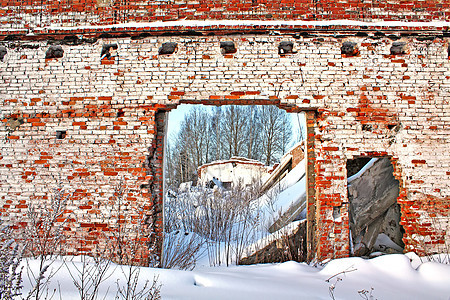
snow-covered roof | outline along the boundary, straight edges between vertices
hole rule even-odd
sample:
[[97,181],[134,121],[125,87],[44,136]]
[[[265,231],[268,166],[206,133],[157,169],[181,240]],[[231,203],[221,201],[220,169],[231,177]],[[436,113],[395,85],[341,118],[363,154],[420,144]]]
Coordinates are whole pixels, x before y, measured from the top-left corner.
[[230,163],[243,164],[255,165],[256,166],[265,167],[265,165],[261,162],[257,160],[241,157],[232,157],[228,160],[219,160],[215,161],[202,165],[198,167],[198,171],[199,171],[210,166],[224,164]]

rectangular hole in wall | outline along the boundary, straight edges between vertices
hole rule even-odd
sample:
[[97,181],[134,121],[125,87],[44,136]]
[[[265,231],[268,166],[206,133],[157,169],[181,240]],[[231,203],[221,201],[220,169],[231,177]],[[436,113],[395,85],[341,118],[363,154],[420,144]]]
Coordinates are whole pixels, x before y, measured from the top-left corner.
[[378,157],[376,158],[364,157],[347,160],[349,212],[350,238],[350,246],[352,255],[357,256],[366,256],[370,257],[383,253],[390,254],[403,252],[404,246],[402,239],[404,230],[400,223],[401,210],[397,200],[399,196],[399,182],[395,178],[393,174],[394,169],[390,160],[388,157]]
[[[293,260],[305,261],[306,257],[306,192],[305,159],[306,153],[304,143],[306,126],[304,114],[289,113],[273,105],[205,106],[199,105],[180,105],[169,113],[167,136],[168,144],[165,153],[165,177],[164,224],[166,240],[174,239],[173,235],[178,234],[177,239],[194,236],[203,241],[207,240],[208,253],[216,254],[209,258],[209,264],[216,265],[233,263],[244,264]],[[243,253],[249,244],[253,244],[299,219],[298,227],[289,233],[289,244],[302,249],[290,249],[291,253],[287,254],[279,248],[279,242],[270,243],[251,253]],[[166,247],[164,253],[171,253]],[[271,249],[268,253],[265,246]]]
[[56,131],[56,139],[64,139],[66,136],[66,131],[65,131],[60,130]]

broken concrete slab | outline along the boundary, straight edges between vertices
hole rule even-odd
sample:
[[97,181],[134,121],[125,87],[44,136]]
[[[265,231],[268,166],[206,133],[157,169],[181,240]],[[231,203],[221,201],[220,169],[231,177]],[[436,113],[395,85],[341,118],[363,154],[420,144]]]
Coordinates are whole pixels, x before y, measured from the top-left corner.
[[403,234],[400,223],[400,210],[397,201],[399,194],[399,184],[393,175],[393,168],[389,158],[382,158],[375,161],[371,160],[368,164],[363,173],[349,179],[348,191],[349,201],[350,226],[353,240],[355,243],[353,253],[356,256],[362,256],[367,255],[376,250],[375,247],[380,235],[384,235],[397,246],[391,251],[396,251],[403,248],[402,238]]
[[390,207],[386,213],[380,231],[387,235],[393,242],[401,247],[404,247],[403,238],[403,234],[402,229],[400,223],[400,219],[401,213],[399,204],[395,204]]
[[366,255],[370,253],[370,251],[375,243],[380,232],[380,228],[383,223],[384,217],[379,217],[381,218],[377,218],[374,222],[367,226],[365,232],[362,233],[361,237],[362,237],[361,241],[357,247],[356,246],[353,254],[356,256],[362,256]]
[[388,158],[382,158],[375,162],[372,167],[367,170],[362,176],[352,181],[348,188],[348,192],[350,207],[350,226],[353,234],[357,235],[370,224],[385,213],[392,205],[396,203],[399,192],[399,183],[394,177],[392,164]]

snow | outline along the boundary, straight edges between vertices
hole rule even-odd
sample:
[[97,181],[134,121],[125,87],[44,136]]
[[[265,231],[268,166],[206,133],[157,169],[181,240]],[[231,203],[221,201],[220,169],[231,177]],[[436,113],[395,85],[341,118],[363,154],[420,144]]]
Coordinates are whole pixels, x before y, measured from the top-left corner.
[[233,187],[242,186],[247,186],[259,181],[261,177],[267,174],[267,170],[263,163],[256,160],[239,157],[232,157],[228,160],[220,160],[211,162],[198,167],[198,172],[200,176],[199,180],[202,185],[205,185],[216,178],[222,182],[232,182]]
[[380,251],[384,251],[388,248],[391,248],[401,253],[403,250],[403,249],[389,238],[390,237],[383,233],[379,234],[376,241],[374,245],[374,249],[379,249]]
[[132,22],[119,24],[95,26],[77,26],[71,27],[57,26],[53,25],[35,29],[40,30],[63,30],[86,29],[93,29],[100,30],[104,29],[139,28],[147,28],[182,27],[198,27],[221,26],[275,26],[279,27],[290,26],[334,26],[338,25],[345,26],[399,27],[446,27],[450,26],[450,22],[446,21],[416,22],[392,21],[366,22],[362,21],[346,20],[306,21],[298,20],[286,21],[288,20],[269,20],[265,21],[261,20],[181,20],[177,21],[169,21],[165,22],[161,21],[151,22]]
[[265,165],[261,162],[257,160],[247,158],[243,157],[234,156],[227,160],[216,160],[209,163],[204,164],[198,167],[197,170],[207,167],[212,165],[223,164],[234,162],[245,164],[254,164],[259,166],[263,166]]
[[[448,299],[450,294],[450,266],[434,262],[421,262],[427,260],[410,253],[406,255],[397,254],[385,255],[369,260],[358,258],[344,258],[329,261],[324,267],[308,265],[304,263],[288,262],[277,264],[265,264],[246,266],[220,267],[206,267],[190,271],[160,269],[140,267],[139,285],[141,288],[145,280],[152,280],[155,275],[159,277],[162,299],[306,299],[331,299],[330,288],[335,299],[373,299],[408,299]],[[49,291],[56,289],[55,299],[80,299],[68,270],[75,273],[74,264],[81,264],[79,259],[73,263],[57,260],[50,266],[56,273],[51,279]],[[111,264],[107,278],[101,285],[98,299],[114,299],[117,283],[124,284],[124,274],[129,271],[128,267]],[[30,287],[25,270],[24,285],[25,294]],[[39,261],[31,260],[30,265],[36,271]],[[64,260],[71,260],[69,256]]]
[[[264,195],[257,199],[252,201],[250,215],[241,216],[233,221],[231,231],[233,238],[231,238],[228,244],[220,241],[212,241],[207,239],[210,237],[204,236],[206,239],[202,246],[201,253],[197,259],[196,266],[213,266],[222,264],[233,263],[240,258],[253,254],[253,250],[262,248],[278,236],[289,233],[293,230],[297,228],[298,222],[290,224],[281,230],[270,235],[269,229],[277,219],[300,201],[305,194],[306,185],[305,170],[305,160],[303,160],[278,183],[273,187]],[[195,215],[197,220],[212,221],[206,218],[206,210],[211,209],[204,206],[210,201],[217,202],[217,207],[223,207],[216,201],[220,202],[214,190],[202,187],[197,187],[193,190],[184,188],[184,192],[179,192],[176,198],[166,198],[166,207],[172,207],[171,204],[178,206],[183,207],[183,211],[172,211],[175,222],[182,221],[181,225],[177,227],[187,231],[196,230],[189,226],[185,226],[191,215]],[[227,191],[221,191],[225,201],[233,195]],[[232,257],[227,259],[226,252],[227,247],[235,253]],[[242,218],[244,218],[248,221],[244,223]],[[209,200],[203,203],[205,199]],[[299,209],[303,209],[302,205]]]
[[364,172],[372,166],[378,159],[379,158],[372,158],[359,172],[347,178],[348,183],[350,183],[361,176]]
[[281,184],[286,186],[289,187],[298,182],[303,176],[304,178],[305,170],[305,159],[303,160],[295,166],[295,168],[290,171],[287,176],[283,179]]
[[259,250],[264,248],[274,241],[279,239],[284,236],[290,236],[298,227],[302,222],[306,222],[306,220],[298,220],[300,221],[295,221],[288,224],[287,225],[271,234],[269,234],[265,236],[256,242],[249,246],[244,250],[244,253],[252,254]]
[[[278,217],[282,215],[306,193],[305,163],[303,159],[299,164],[286,175],[280,182],[273,187],[265,194],[258,199],[261,208],[263,212],[262,220],[273,221],[279,218]],[[274,198],[270,197],[275,194]]]

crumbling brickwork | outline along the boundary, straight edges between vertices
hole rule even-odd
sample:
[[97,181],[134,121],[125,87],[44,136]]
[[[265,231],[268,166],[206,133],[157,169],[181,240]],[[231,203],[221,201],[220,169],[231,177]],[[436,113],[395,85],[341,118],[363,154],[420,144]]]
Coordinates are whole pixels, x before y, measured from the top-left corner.
[[[318,24],[300,24],[296,25],[258,25],[256,32],[252,25],[200,25],[193,27],[128,27],[119,31],[104,27],[88,28],[34,29],[35,36],[18,36],[20,30],[4,33],[1,44],[7,52],[0,61],[0,98],[1,112],[0,139],[0,202],[2,215],[18,225],[25,225],[27,207],[32,203],[47,198],[53,187],[64,186],[71,197],[65,216],[69,221],[66,227],[68,253],[91,252],[108,233],[116,230],[118,220],[124,219],[127,227],[134,228],[143,225],[138,220],[145,220],[146,235],[139,240],[147,256],[161,250],[163,182],[164,113],[182,103],[198,103],[213,105],[236,104],[273,104],[289,111],[307,111],[308,205],[308,239],[309,259],[349,256],[349,238],[346,160],[362,156],[389,156],[394,166],[395,176],[400,182],[400,198],[406,250],[433,252],[450,239],[449,195],[450,155],[448,150],[450,138],[450,66],[447,34],[444,28],[427,23],[420,27],[339,25],[325,28]],[[444,17],[432,8],[413,15],[402,11],[390,19],[447,19],[448,3],[421,2],[438,6]],[[121,181],[128,191],[120,210],[124,216],[118,217],[114,189]],[[222,53],[220,42],[234,41],[236,53]],[[279,53],[279,44],[286,41],[293,42],[293,53]],[[177,44],[173,54],[160,54],[159,49],[168,42]],[[46,57],[50,42],[61,46],[51,58]],[[394,42],[405,42],[400,53],[390,54]],[[352,51],[342,52],[343,42],[352,42]],[[13,11],[2,12],[3,21],[8,20]],[[117,20],[106,18],[98,24],[109,24]],[[217,18],[231,10],[231,3]],[[394,9],[388,5],[378,12]],[[340,217],[332,215],[337,206]],[[25,7],[15,6],[20,12]],[[112,34],[100,36],[103,31]],[[201,20],[201,14],[193,14]]]

